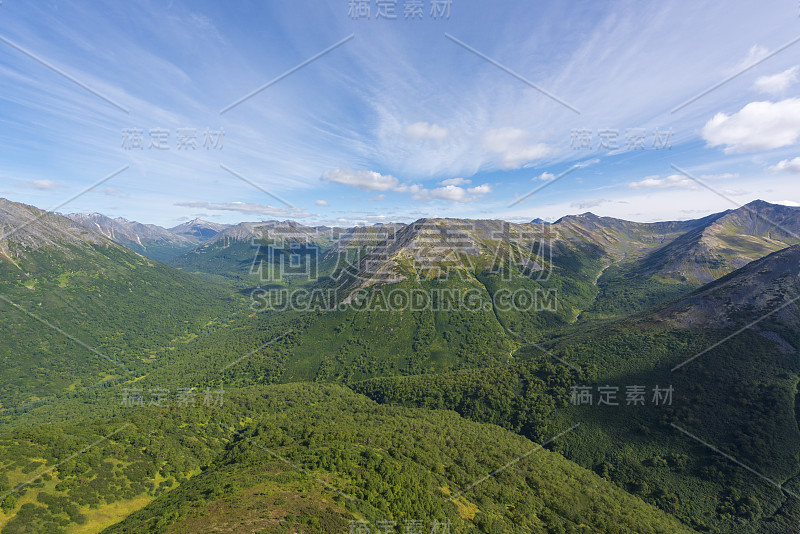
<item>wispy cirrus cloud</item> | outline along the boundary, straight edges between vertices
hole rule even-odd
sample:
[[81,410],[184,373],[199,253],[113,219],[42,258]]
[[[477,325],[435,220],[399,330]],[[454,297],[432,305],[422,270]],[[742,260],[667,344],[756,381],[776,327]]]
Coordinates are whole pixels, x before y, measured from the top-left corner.
[[528,165],[549,155],[553,152],[553,148],[544,143],[531,141],[528,132],[517,128],[505,127],[489,130],[484,137],[484,147],[495,157],[497,165],[503,169],[516,169]]
[[[64,191],[23,186],[25,180],[56,179],[74,190],[127,162],[132,169],[109,186],[128,195],[93,190],[70,208],[103,211],[107,206],[126,218],[166,224],[185,212],[175,198],[214,198],[218,215],[230,223],[249,213],[238,201],[254,198],[252,188],[219,171],[220,163],[233,165],[257,184],[298,206],[320,206],[316,199],[349,208],[382,195],[399,206],[393,217],[411,217],[419,200],[442,216],[488,216],[493,197],[531,188],[531,174],[539,174],[537,186],[552,182],[537,198],[570,211],[579,179],[547,180],[579,161],[595,157],[596,166],[579,177],[585,185],[604,189],[603,198],[616,194],[680,193],[681,185],[665,177],[662,151],[631,151],[627,154],[574,151],[569,142],[572,129],[670,128],[676,133],[670,155],[678,160],[690,146],[699,167],[740,154],[790,147],[799,139],[784,101],[768,103],[762,113],[753,113],[754,90],[778,96],[794,88],[797,61],[791,50],[774,57],[675,114],[668,113],[677,104],[767,55],[796,35],[795,21],[776,6],[740,5],[735,11],[721,3],[703,2],[690,18],[681,2],[668,0],[643,11],[633,4],[615,2],[602,6],[582,1],[550,6],[544,16],[528,2],[508,2],[502,10],[483,2],[463,3],[446,30],[581,110],[580,117],[442,36],[442,31],[409,32],[407,25],[366,24],[348,19],[346,5],[299,0],[290,4],[219,11],[209,4],[176,2],[127,6],[124,21],[111,1],[95,4],[66,4],[55,10],[43,4],[4,3],[0,32],[131,110],[127,115],[9,48],[0,69],[0,89],[6,102],[0,146],[14,147],[3,171],[20,183],[17,200],[55,206]],[[169,128],[174,143],[176,128],[225,129],[222,151],[126,151],[119,146],[122,128]],[[352,32],[358,23],[358,37],[220,117],[219,109]],[[657,182],[628,187],[618,176],[651,177]],[[332,198],[343,185],[365,192],[342,197]],[[737,160],[743,179],[751,178],[746,160]],[[497,22],[498,32],[484,32],[487,17]],[[606,211],[620,208],[611,202],[601,205]],[[755,28],[771,28],[767,34],[751,31]],[[764,162],[748,162],[764,171]],[[774,160],[795,156],[781,153]]]
[[255,203],[243,202],[231,202],[217,203],[202,201],[184,201],[175,203],[174,206],[205,209],[211,211],[226,211],[249,215],[253,214],[284,218],[303,218],[311,216],[303,210],[296,208],[285,208]]
[[25,182],[25,186],[34,189],[42,191],[50,191],[64,188],[68,187],[66,185],[47,179],[39,179],[37,180],[32,180]]

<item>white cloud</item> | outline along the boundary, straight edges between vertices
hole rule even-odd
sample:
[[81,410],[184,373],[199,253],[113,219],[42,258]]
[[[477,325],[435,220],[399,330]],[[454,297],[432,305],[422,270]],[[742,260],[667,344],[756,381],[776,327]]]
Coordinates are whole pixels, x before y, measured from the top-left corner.
[[769,167],[769,170],[773,172],[781,172],[800,173],[800,156],[790,160],[789,159],[783,160],[778,163],[774,165]]
[[792,98],[773,103],[768,101],[749,103],[738,112],[731,115],[719,113],[707,122],[702,130],[702,136],[711,147],[725,145],[724,153],[739,153],[773,149],[794,144],[800,136],[800,99]]
[[499,157],[498,165],[504,169],[517,169],[552,153],[552,149],[544,143],[531,143],[527,140],[528,134],[523,130],[515,128],[506,127],[489,130],[484,137],[484,146],[489,152],[493,153]]
[[770,203],[793,207],[800,207],[800,203],[794,201],[788,200],[780,200],[776,201],[769,201]]
[[768,76],[758,77],[754,84],[755,88],[760,91],[771,94],[780,94],[786,91],[797,79],[799,67],[795,66],[780,73]]
[[446,200],[450,202],[467,203],[477,201],[480,195],[484,195],[492,192],[491,188],[487,183],[466,189],[455,185],[449,185],[430,190],[424,189],[419,190],[413,197],[415,200],[426,201],[437,199]]
[[453,185],[458,186],[472,183],[471,180],[466,179],[458,177],[460,178],[454,178],[442,180],[439,184],[444,186]]
[[693,189],[697,187],[696,183],[687,177],[679,174],[673,174],[661,179],[657,176],[649,176],[640,181],[634,182],[629,182],[628,186],[633,189],[657,189],[680,188],[689,188]]
[[430,124],[426,122],[416,122],[405,127],[404,134],[405,132],[406,137],[412,140],[433,140],[439,142],[443,141],[449,135],[449,131],[447,129],[435,124]]
[[33,180],[26,182],[26,186],[39,190],[54,190],[66,187],[65,185],[60,184],[48,179],[41,179],[37,180]]
[[[490,185],[484,184],[469,188],[460,187],[471,183],[471,181],[463,178],[453,178],[440,181],[441,188],[428,189],[419,184],[407,183],[400,184],[395,177],[367,170],[360,170],[338,169],[331,171],[326,171],[323,175],[323,179],[336,183],[347,185],[367,191],[390,191],[403,194],[409,194],[415,200],[427,202],[435,199],[446,200],[452,202],[474,202],[478,196],[492,192]],[[380,194],[372,197],[370,201],[382,201],[386,199],[386,195]]]
[[327,206],[328,204],[329,203],[325,200],[316,200],[315,203],[315,205],[322,206]]
[[467,191],[460,187],[452,185],[442,187],[430,190],[430,197],[435,198],[458,202],[465,202],[467,199]]
[[377,172],[367,170],[337,169],[323,172],[322,179],[335,183],[346,185],[367,191],[386,191],[391,190],[397,187],[399,182],[396,178],[390,175],[383,175]]
[[393,191],[401,193],[406,193],[414,195],[421,194],[426,191],[423,187],[417,184],[403,184],[394,188]]
[[532,180],[550,181],[556,178],[557,177],[553,174],[548,172],[544,172],[538,176],[535,176]]
[[482,185],[466,189],[456,186],[450,185],[433,189],[429,191],[424,191],[416,197],[421,200],[430,199],[441,199],[453,202],[459,202],[463,203],[476,201],[479,198],[475,195],[482,195],[490,193],[492,188],[487,184]]
[[487,184],[481,184],[483,185],[472,187],[467,189],[468,192],[472,194],[487,194],[491,192],[491,187]]
[[246,214],[258,214],[276,217],[299,218],[310,216],[302,210],[297,208],[282,208],[254,203],[238,202],[213,203],[202,201],[186,201],[173,204],[176,206],[209,209],[213,211],[231,211]]

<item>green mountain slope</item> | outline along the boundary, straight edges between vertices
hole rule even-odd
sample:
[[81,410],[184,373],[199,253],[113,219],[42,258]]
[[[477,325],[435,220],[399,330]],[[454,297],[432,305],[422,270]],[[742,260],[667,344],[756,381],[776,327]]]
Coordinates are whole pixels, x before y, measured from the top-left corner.
[[230,292],[137,254],[63,217],[31,207],[2,200],[0,204],[0,227],[7,236],[0,240],[0,328],[6,333],[0,352],[0,406],[4,409],[17,409],[55,393],[83,388],[139,375],[156,366],[175,344],[182,343],[206,329],[223,314],[231,314],[241,301]]
[[[749,264],[683,298],[630,318],[579,330],[543,345],[555,356],[582,369],[577,375],[562,363],[549,363],[549,356],[535,347],[526,347],[529,360],[498,369],[470,370],[434,377],[381,378],[355,384],[354,388],[381,402],[452,409],[474,420],[489,421],[535,438],[553,427],[583,422],[580,428],[555,445],[564,455],[699,529],[712,532],[785,533],[800,520],[800,453],[800,439],[795,402],[800,376],[796,347],[800,346],[800,317],[796,300],[800,295],[800,246],[792,246]],[[593,403],[575,403],[572,387],[588,387]],[[658,404],[653,401],[655,388],[671,388],[671,402]],[[599,404],[599,388],[613,388],[616,402]],[[628,403],[628,387],[642,387],[642,403]]]
[[800,243],[800,208],[770,204],[762,201],[754,201],[740,208],[705,218],[697,226],[656,250],[638,254],[609,268],[598,281],[600,292],[596,303],[586,316],[630,314],[686,293],[690,290],[717,279],[753,261],[790,245]]

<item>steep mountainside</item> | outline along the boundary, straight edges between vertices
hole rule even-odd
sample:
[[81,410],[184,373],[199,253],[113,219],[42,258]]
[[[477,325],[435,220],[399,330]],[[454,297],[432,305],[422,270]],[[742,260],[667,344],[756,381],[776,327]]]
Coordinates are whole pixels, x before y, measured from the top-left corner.
[[610,266],[598,280],[599,294],[594,306],[585,314],[584,318],[618,317],[639,311],[685,294],[705,283],[712,281],[772,252],[800,242],[800,209],[755,201],[745,206],[698,220],[693,228],[655,249],[644,250]]
[[[595,384],[668,384],[674,388],[674,404],[665,410],[651,410],[650,418],[629,419],[622,409],[611,414],[588,410],[575,410],[591,417],[593,438],[574,445],[572,458],[583,465],[608,463],[612,479],[621,485],[634,484],[637,477],[656,485],[676,487],[683,503],[706,499],[705,513],[708,522],[723,532],[781,533],[800,519],[800,501],[795,496],[800,488],[800,436],[796,398],[800,381],[800,364],[797,360],[800,332],[800,245],[794,245],[755,261],[683,297],[627,319],[564,338],[548,347],[561,357],[593,372]],[[641,442],[641,424],[648,427],[647,454],[631,450],[601,453],[595,443],[618,439]],[[661,459],[676,458],[686,454],[689,464],[676,463],[671,470],[660,469]],[[632,463],[640,465],[636,478],[620,466]],[[743,468],[742,464],[768,478],[767,482]],[[714,447],[736,460],[732,461],[714,451]]]
[[721,215],[717,214],[696,220],[641,223],[606,217],[600,217],[590,213],[566,216],[552,224],[551,228],[565,239],[573,240],[581,240],[599,247],[616,260],[639,256],[651,251],[655,250]]
[[[758,202],[697,220],[639,223],[587,214],[564,217],[553,224],[539,223],[514,224],[496,220],[422,219],[407,225],[380,225],[347,229],[305,226],[292,221],[239,224],[226,229],[197,248],[169,261],[182,270],[222,275],[246,287],[301,284],[300,274],[308,272],[312,282],[329,276],[345,288],[358,289],[381,283],[483,271],[519,269],[542,269],[533,256],[546,256],[597,283],[597,302],[575,306],[573,319],[580,314],[582,320],[629,314],[685,293],[771,252],[800,241],[793,236],[800,235],[800,209]],[[288,261],[294,262],[294,273],[280,265]]]
[[775,310],[769,317],[771,323],[777,321],[789,327],[800,327],[797,311],[800,305],[790,301],[800,296],[800,245],[794,245],[747,264],[743,267],[705,286],[675,303],[671,303],[654,314],[654,318],[685,327],[699,326],[720,328],[735,325],[741,326],[742,320],[756,320],[760,314]]
[[723,213],[688,232],[656,252],[643,259],[637,267],[636,276],[653,278],[658,280],[696,283],[707,283],[770,253],[800,242],[800,208],[774,205],[761,201],[755,201],[745,206]]
[[67,218],[26,205],[0,200],[0,326],[7,334],[0,349],[0,404],[3,409],[17,408],[66,389],[73,390],[137,374],[160,363],[159,358],[169,352],[169,346],[183,336],[190,337],[225,310],[232,310],[237,301],[229,292],[142,256]]
[[97,213],[85,214],[72,213],[65,216],[83,226],[100,233],[115,242],[153,259],[164,261],[196,247],[200,241],[196,238],[176,234],[159,226],[148,224],[143,224],[121,218],[110,218]]
[[[800,519],[800,435],[796,405],[800,372],[797,356],[800,339],[800,276],[800,244],[774,253],[672,302],[625,319],[584,326],[552,340],[516,349],[514,362],[504,366],[416,376],[375,378],[352,386],[381,403],[452,410],[476,421],[495,423],[537,440],[559,427],[580,423],[581,427],[558,442],[555,450],[701,531],[726,533],[775,534],[791,532]],[[641,403],[631,400],[631,387],[643,391]],[[578,390],[585,390],[589,397],[576,402]],[[601,403],[603,389],[614,395]]]

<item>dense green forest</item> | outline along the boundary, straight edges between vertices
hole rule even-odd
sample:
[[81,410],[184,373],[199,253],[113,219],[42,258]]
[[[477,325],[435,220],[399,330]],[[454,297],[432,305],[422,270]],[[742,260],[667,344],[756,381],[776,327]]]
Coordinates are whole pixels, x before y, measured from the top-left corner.
[[220,324],[246,306],[247,300],[227,289],[186,274],[122,248],[95,245],[89,250],[68,247],[57,254],[41,250],[29,252],[15,264],[0,261],[0,327],[7,332],[15,332],[0,347],[0,372],[5,380],[0,392],[0,408],[5,410],[23,407],[49,395],[67,390],[95,387],[104,382],[121,380],[144,374],[159,364],[170,351]]
[[[182,532],[211,524],[226,528],[256,524],[260,532],[347,532],[351,521],[450,523],[454,531],[511,532],[690,532],[673,518],[525,438],[491,425],[468,422],[453,412],[383,406],[340,386],[300,384],[229,390],[222,406],[208,406],[134,409],[124,415],[90,425],[33,428],[0,440],[4,468],[3,491],[46,470],[44,475],[3,500],[2,509],[7,515],[2,532],[61,532],[96,519],[131,512],[130,516],[103,532]],[[470,488],[474,482],[511,461],[508,468]],[[104,436],[110,437],[78,456],[73,453]]]

